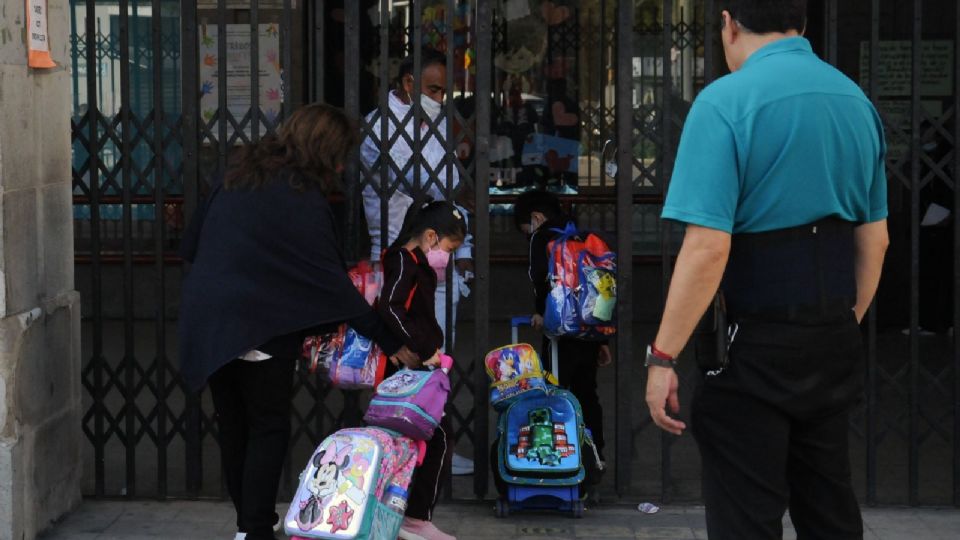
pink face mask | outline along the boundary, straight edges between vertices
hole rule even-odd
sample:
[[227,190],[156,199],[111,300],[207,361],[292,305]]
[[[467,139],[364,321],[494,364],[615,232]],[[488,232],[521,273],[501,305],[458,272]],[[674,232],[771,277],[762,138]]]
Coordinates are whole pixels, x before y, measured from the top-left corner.
[[434,269],[439,282],[445,281],[446,275],[446,267],[448,266],[450,258],[450,253],[438,247],[430,249],[426,254],[429,266]]

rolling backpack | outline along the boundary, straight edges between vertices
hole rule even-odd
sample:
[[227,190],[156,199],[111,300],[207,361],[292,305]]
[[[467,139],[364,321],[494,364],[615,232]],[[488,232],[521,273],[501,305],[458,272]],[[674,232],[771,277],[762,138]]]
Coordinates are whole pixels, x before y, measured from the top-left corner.
[[[581,497],[583,481],[595,483],[602,471],[599,457],[589,431],[585,426],[579,400],[569,391],[556,386],[559,361],[556,340],[552,338],[550,350],[550,371],[545,371],[532,347],[526,344],[516,344],[494,349],[485,357],[485,365],[491,378],[491,402],[500,414],[496,438],[490,448],[494,482],[500,496],[496,503],[496,517],[506,517],[512,510],[533,509],[553,509],[572,512],[575,517],[582,517],[585,505]],[[532,324],[531,316],[511,318],[512,342],[518,342],[520,326]]]
[[585,472],[583,461],[584,424],[579,402],[568,390],[550,387],[549,392],[541,395],[529,394],[522,399],[514,401],[501,415],[498,424],[497,464],[500,478],[509,484],[525,486],[570,486],[577,485],[584,480]]
[[285,531],[293,540],[320,539],[342,540],[375,539],[393,539],[397,537],[406,507],[407,492],[418,457],[417,444],[410,439],[382,429],[369,427],[343,429],[325,438],[312,455],[301,475],[297,489],[283,522]]
[[560,234],[548,244],[548,268],[551,287],[547,298],[544,319],[545,332],[552,337],[573,337],[581,339],[604,339],[616,333],[615,317],[616,297],[616,254],[612,252],[606,242],[594,233],[580,233],[570,221],[564,229],[552,229]]

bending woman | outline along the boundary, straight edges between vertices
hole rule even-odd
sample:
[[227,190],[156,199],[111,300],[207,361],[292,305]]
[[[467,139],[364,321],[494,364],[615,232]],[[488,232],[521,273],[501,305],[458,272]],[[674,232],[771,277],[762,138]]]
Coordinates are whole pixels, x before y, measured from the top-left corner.
[[238,538],[249,540],[274,539],[273,528],[279,517],[275,512],[276,495],[288,444],[294,371],[303,338],[347,322],[361,334],[374,339],[392,360],[416,358],[385,326],[350,281],[339,245],[335,220],[326,196],[337,189],[341,170],[357,142],[357,131],[340,109],[316,103],[295,111],[274,136],[266,136],[258,143],[241,149],[221,182],[216,182],[185,234],[181,250],[184,258],[193,263],[183,283],[179,325],[181,374],[192,391],[209,382],[218,424],[222,460],[227,486],[237,512]]

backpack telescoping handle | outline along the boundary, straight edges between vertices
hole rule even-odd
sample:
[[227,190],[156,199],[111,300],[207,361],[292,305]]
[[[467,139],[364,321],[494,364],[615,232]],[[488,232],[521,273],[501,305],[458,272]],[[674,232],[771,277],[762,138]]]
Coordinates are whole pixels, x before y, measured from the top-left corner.
[[[516,344],[519,343],[519,330],[520,326],[532,326],[532,316],[516,316],[511,318],[512,343]],[[550,364],[549,371],[559,380],[559,366],[557,340],[556,337],[549,336],[550,342]]]
[[517,344],[519,341],[519,326],[532,326],[532,316],[516,316],[511,318],[512,339],[512,343]]

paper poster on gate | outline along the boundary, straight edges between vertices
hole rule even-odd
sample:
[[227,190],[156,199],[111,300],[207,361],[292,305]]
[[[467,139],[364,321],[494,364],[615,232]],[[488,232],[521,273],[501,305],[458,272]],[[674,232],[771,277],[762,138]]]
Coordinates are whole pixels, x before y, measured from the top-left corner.
[[[202,122],[210,128],[210,135],[205,139],[213,143],[219,136],[217,117],[220,90],[226,90],[226,104],[233,121],[227,121],[227,139],[231,139],[241,124],[247,139],[252,136],[253,115],[243,124],[244,118],[251,113],[252,89],[253,81],[258,81],[258,101],[261,114],[260,134],[267,132],[267,125],[274,126],[282,112],[283,96],[279,25],[275,23],[259,24],[258,33],[259,63],[257,77],[252,76],[251,45],[251,30],[249,24],[225,24],[227,58],[222,60],[219,56],[219,25],[202,25],[199,37],[200,91],[200,111]],[[226,79],[222,85],[219,79],[221,62],[225,62]],[[236,144],[244,142],[237,137]]]
[[27,27],[28,63],[29,67],[38,68],[52,68],[57,66],[51,56],[50,51],[47,10],[47,0],[26,0]]
[[566,172],[577,173],[579,163],[578,158],[581,152],[579,141],[538,133],[534,133],[527,136],[523,145],[521,158],[523,166],[534,165],[540,165],[548,167],[552,172]]

